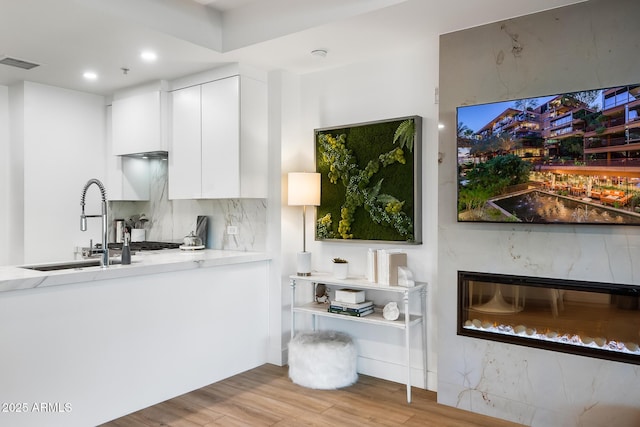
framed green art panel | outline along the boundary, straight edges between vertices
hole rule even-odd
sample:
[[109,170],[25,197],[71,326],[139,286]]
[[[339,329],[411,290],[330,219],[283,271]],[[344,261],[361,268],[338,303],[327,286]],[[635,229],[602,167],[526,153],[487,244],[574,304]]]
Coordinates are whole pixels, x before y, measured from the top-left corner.
[[405,117],[315,130],[316,169],[321,175],[321,203],[317,210],[315,232],[316,240],[357,241],[385,241],[416,244],[421,244],[421,141],[422,119],[418,116]]

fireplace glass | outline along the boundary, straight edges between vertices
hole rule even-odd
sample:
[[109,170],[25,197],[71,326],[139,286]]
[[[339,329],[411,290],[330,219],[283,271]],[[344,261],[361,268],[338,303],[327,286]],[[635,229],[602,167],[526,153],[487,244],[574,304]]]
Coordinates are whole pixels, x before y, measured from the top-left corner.
[[640,364],[640,287],[631,285],[565,280],[461,271],[458,275],[458,334],[466,336],[510,343],[636,364]]

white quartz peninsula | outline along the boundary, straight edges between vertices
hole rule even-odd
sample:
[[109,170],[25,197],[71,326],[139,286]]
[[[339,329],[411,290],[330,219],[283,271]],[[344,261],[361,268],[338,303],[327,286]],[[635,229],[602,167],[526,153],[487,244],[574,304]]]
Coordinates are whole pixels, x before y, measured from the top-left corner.
[[269,337],[268,282],[270,260],[266,254],[258,253],[208,250],[193,252],[167,251],[134,255],[132,265],[87,268],[80,270],[44,272],[12,267],[0,267],[0,341],[4,344],[0,356],[0,371],[2,398],[14,411],[0,413],[0,425],[23,426],[61,425],[70,426],[97,425],[258,366],[267,362]]
[[[268,256],[261,252],[252,252],[221,250],[184,251],[176,249],[169,250],[145,251],[132,255],[132,263],[128,265],[115,264],[103,269],[99,266],[51,271],[39,271],[19,266],[0,266],[0,292],[37,288],[120,278],[175,271],[190,270],[197,268],[236,264],[248,262],[268,260]],[[38,265],[47,266],[46,262]],[[24,267],[32,266],[28,264]],[[117,260],[120,258],[111,258]]]

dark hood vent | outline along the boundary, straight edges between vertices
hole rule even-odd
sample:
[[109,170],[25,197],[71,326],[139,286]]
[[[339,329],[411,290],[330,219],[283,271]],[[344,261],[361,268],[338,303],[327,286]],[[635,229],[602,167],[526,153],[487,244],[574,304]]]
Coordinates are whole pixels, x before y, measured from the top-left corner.
[[154,152],[136,153],[122,155],[123,157],[127,157],[147,159],[156,159],[167,160],[168,158],[168,152],[166,151],[152,151]]
[[0,59],[0,64],[19,68],[27,70],[40,66],[37,64],[29,62],[14,58],[8,57],[5,56]]

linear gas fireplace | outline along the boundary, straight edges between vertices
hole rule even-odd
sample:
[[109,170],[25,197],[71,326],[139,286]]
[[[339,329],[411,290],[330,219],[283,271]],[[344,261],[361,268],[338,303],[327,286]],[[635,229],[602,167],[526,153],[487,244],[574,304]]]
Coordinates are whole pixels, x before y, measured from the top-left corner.
[[640,364],[640,312],[639,308],[640,286],[496,274],[459,271],[458,276],[458,335],[467,336],[623,362]]

